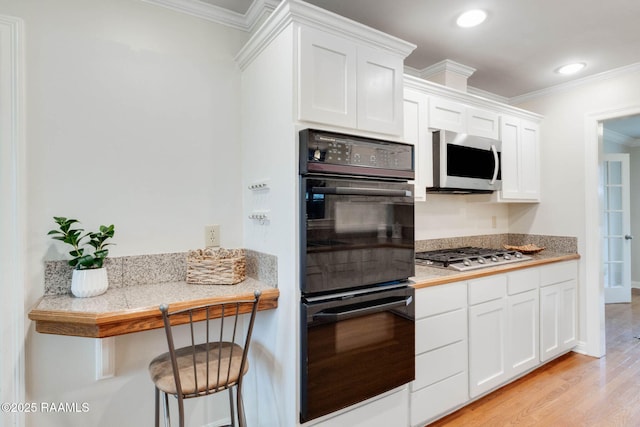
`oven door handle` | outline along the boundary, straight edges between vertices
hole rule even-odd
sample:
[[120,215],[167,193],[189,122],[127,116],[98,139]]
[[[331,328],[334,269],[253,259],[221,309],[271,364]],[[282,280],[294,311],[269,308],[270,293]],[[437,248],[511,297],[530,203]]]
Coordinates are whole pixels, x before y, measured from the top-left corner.
[[396,190],[386,189],[370,188],[348,187],[313,187],[311,192],[317,194],[353,195],[384,197],[412,197],[412,192],[408,190]]
[[498,155],[496,146],[492,144],[491,146],[491,150],[493,154],[494,160],[494,170],[493,174],[492,179],[490,182],[491,185],[495,184],[495,183],[497,179],[498,173],[500,169],[499,161],[499,157]]
[[350,309],[343,311],[319,312],[313,315],[313,321],[317,320],[327,322],[335,322],[345,320],[350,318],[359,317],[366,315],[389,310],[393,308],[407,306],[411,304],[414,296],[408,296],[395,301],[385,302],[380,304],[372,305],[354,309]]

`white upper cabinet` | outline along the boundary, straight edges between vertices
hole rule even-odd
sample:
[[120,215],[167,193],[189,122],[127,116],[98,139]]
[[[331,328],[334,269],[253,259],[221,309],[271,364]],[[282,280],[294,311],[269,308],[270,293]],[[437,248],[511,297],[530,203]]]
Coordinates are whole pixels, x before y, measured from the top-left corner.
[[401,58],[368,48],[358,47],[357,82],[357,125],[359,129],[367,130],[382,133],[401,135],[403,127],[403,62]]
[[381,50],[377,50],[315,28],[300,26],[299,33],[298,120],[307,121],[386,134],[401,135],[403,128],[403,57]]
[[499,139],[499,117],[497,113],[490,111],[469,107],[466,109],[467,123],[467,133],[473,135],[495,139]]
[[466,109],[464,105],[450,100],[431,97],[429,104],[429,128],[447,130],[460,133],[465,133],[467,128],[466,119]]
[[426,201],[426,187],[432,186],[432,155],[431,136],[428,130],[428,113],[427,109],[428,103],[428,97],[419,91],[410,89],[404,89],[404,128],[403,141],[410,144],[414,145],[414,153],[415,175],[414,184],[415,200],[420,201]]
[[357,124],[356,109],[356,85],[357,49],[355,44],[340,38],[315,29],[300,27],[299,102],[299,119],[324,123],[329,123],[344,127],[355,128]]
[[432,97],[429,103],[429,127],[432,129],[439,129],[489,138],[498,139],[499,135],[499,126],[498,113],[491,111],[472,107],[447,99]]
[[540,198],[539,134],[539,128],[538,124],[522,119],[505,115],[501,117],[500,136],[502,143],[502,155],[501,166],[502,188],[499,195],[500,201],[511,202],[539,202]]

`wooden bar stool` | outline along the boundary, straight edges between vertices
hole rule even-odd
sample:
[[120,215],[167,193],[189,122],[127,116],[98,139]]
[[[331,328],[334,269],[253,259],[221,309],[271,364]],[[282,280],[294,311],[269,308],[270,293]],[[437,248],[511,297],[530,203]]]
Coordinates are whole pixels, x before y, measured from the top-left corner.
[[[260,292],[256,291],[252,300],[218,303],[170,312],[168,305],[164,304],[160,306],[163,318],[169,351],[154,358],[149,365],[149,372],[155,387],[155,426],[159,427],[160,409],[159,411],[160,392],[163,396],[165,426],[170,425],[170,418],[168,396],[172,395],[177,398],[179,413],[179,426],[184,427],[184,399],[205,396],[225,390],[229,392],[231,426],[235,426],[235,415],[232,388],[236,387],[237,416],[239,427],[245,427],[246,423],[241,395],[242,379],[248,368],[247,356],[259,299]],[[190,345],[176,349],[174,345],[173,326],[189,323]],[[250,313],[248,325],[238,324],[239,317],[244,313]],[[194,323],[205,320],[204,331],[197,333],[194,329]],[[209,320],[219,318],[220,328],[210,328]]]

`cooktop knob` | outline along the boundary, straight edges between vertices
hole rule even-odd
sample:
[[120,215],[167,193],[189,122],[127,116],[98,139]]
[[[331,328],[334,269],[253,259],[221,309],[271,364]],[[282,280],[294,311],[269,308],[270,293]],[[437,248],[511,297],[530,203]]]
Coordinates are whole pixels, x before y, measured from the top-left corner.
[[479,257],[476,261],[480,264],[485,264],[486,261],[485,258]]
[[465,258],[464,260],[463,258],[463,263],[465,266],[469,266],[471,265],[471,261],[467,258]]
[[506,252],[503,256],[503,257],[505,260],[509,260],[511,259],[511,255],[507,253]]
[[494,262],[498,262],[499,260],[497,256],[493,255],[491,257],[491,261]]
[[517,258],[522,258],[522,253],[518,252],[515,252],[514,255]]

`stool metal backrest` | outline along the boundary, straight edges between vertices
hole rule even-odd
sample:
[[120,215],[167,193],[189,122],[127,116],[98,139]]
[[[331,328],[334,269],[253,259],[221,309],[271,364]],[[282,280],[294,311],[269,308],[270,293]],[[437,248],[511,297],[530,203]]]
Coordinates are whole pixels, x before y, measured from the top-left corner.
[[[236,387],[237,416],[239,426],[244,427],[246,423],[241,395],[242,379],[248,368],[247,356],[260,295],[260,291],[256,291],[253,299],[205,305],[171,312],[166,304],[160,306],[163,318],[169,351],[153,359],[149,366],[150,374],[155,385],[155,426],[159,427],[159,401],[161,392],[164,398],[165,426],[170,422],[168,395],[173,395],[177,398],[178,404],[180,427],[184,427],[184,399],[204,396],[228,389],[230,410],[231,425],[235,427],[235,419],[232,388]],[[189,326],[190,345],[176,349],[174,344],[173,327],[186,322]],[[249,322],[243,331],[238,321],[241,315],[250,312]],[[219,318],[220,327],[218,331],[212,331],[209,320]],[[205,321],[204,330],[198,333],[194,327],[195,322]]]

